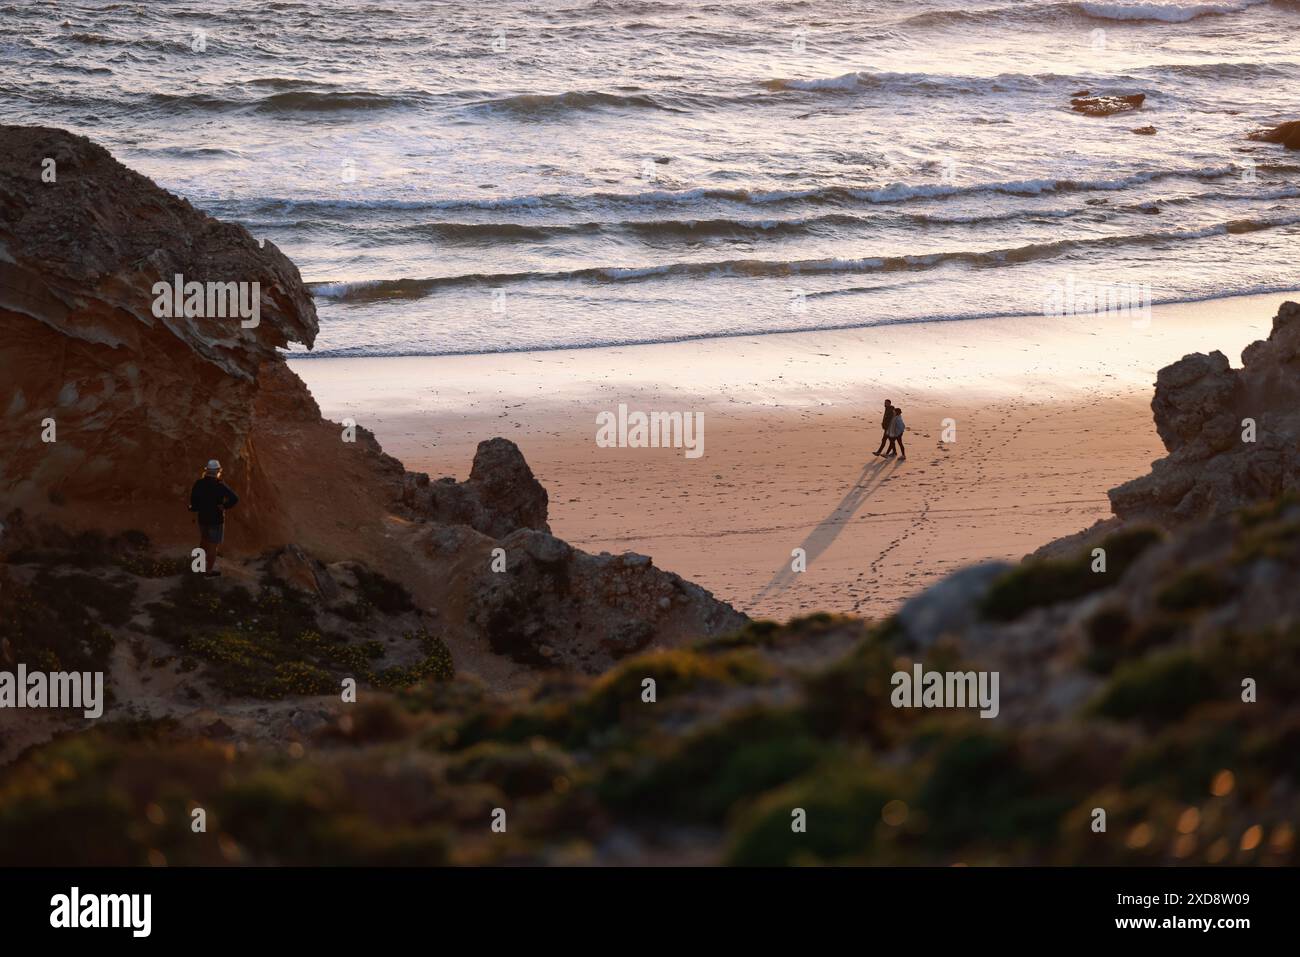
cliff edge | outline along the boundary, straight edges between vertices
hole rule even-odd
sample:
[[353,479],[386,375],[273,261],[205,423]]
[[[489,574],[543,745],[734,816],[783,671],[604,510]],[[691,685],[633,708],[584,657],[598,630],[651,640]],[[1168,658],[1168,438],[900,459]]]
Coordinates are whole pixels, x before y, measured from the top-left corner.
[[[188,553],[198,537],[187,507],[190,487],[206,461],[216,457],[242,502],[229,516],[230,577],[238,587],[266,588],[269,563],[327,607],[356,585],[346,563],[358,563],[400,585],[457,662],[500,686],[538,665],[596,672],[634,650],[717,634],[744,625],[745,616],[641,556],[585,555],[549,534],[546,493],[514,444],[500,437],[481,442],[467,481],[409,473],[364,429],[324,420],[313,397],[277,351],[293,341],[311,347],[319,328],[313,301],[295,265],[271,242],[259,243],[242,226],[221,222],[127,168],[90,140],[55,128],[0,126],[0,310],[0,520],[0,557],[54,551],[73,561],[75,534],[144,536],[149,548]],[[144,562],[138,547],[127,564]]]

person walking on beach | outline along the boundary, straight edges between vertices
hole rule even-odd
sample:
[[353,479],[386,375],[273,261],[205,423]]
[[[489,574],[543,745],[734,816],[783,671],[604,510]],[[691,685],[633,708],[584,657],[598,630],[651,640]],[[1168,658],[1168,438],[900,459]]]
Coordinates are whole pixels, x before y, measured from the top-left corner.
[[906,427],[902,417],[902,407],[894,407],[891,421],[887,431],[889,443],[889,449],[885,457],[895,455],[895,444],[899,453],[899,461],[906,461],[905,449],[902,437]]
[[221,479],[222,467],[219,461],[214,459],[208,461],[203,474],[194,484],[191,492],[189,510],[196,513],[200,532],[200,547],[207,557],[206,576],[215,577],[221,574],[216,568],[219,549],[224,537],[224,512],[238,504],[239,498]]
[[896,412],[895,408],[892,404],[891,400],[886,399],[884,405],[884,414],[882,420],[882,438],[879,446],[872,455],[881,456],[884,450],[889,437],[891,423]]

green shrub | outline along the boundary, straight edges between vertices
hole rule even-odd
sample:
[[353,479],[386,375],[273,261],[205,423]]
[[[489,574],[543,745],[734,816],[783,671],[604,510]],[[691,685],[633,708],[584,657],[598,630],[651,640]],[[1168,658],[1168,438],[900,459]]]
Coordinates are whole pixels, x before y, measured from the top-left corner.
[[771,643],[782,630],[782,626],[777,622],[769,620],[754,620],[738,630],[724,635],[700,640],[695,646],[701,651],[722,650],[745,647],[762,647]]
[[826,752],[826,746],[815,738],[798,713],[752,709],[729,717],[722,722],[693,734],[658,755],[642,747],[619,755],[596,789],[601,799],[622,813],[645,817],[720,823],[734,804],[786,782],[811,768]]
[[1097,674],[1110,674],[1120,662],[1144,655],[1154,648],[1168,643],[1176,638],[1183,628],[1178,620],[1161,616],[1138,625],[1131,620],[1126,609],[1119,606],[1107,606],[1099,610],[1084,623],[1090,649],[1085,660],[1085,667]]
[[805,715],[811,728],[820,736],[844,735],[863,738],[881,747],[892,744],[900,730],[908,725],[914,716],[891,706],[892,676],[896,670],[898,650],[895,646],[898,625],[892,619],[871,630],[844,659],[802,678]]
[[431,679],[445,681],[454,677],[455,670],[450,650],[440,637],[430,635],[422,629],[414,633],[407,633],[404,638],[419,642],[425,654],[424,659],[413,666],[389,668],[377,673],[368,673],[368,680],[377,687],[392,690],[403,689]]
[[15,659],[40,670],[106,671],[115,641],[101,623],[120,627],[130,620],[136,583],[129,581],[117,582],[82,573],[58,576],[42,568],[26,586],[7,579],[0,572],[0,638],[8,642]]
[[[726,863],[738,866],[775,866],[868,860],[884,804],[900,795],[898,786],[863,758],[851,757],[817,767],[792,783],[766,793],[738,813],[727,835]],[[795,832],[792,827],[796,808],[806,815],[806,832]]]
[[1155,529],[1142,527],[1115,532],[1100,543],[1106,554],[1106,572],[1093,572],[1091,549],[1072,559],[1043,559],[1026,561],[997,578],[981,601],[980,611],[985,618],[1002,621],[1015,620],[1032,609],[1077,599],[1114,585],[1145,550],[1163,538],[1162,533]]
[[1186,650],[1179,650],[1122,664],[1091,706],[1092,713],[1119,719],[1139,719],[1158,723],[1179,719],[1195,706],[1214,697],[1218,682],[1213,671],[1203,659]]
[[1157,603],[1162,609],[1172,612],[1180,612],[1215,607],[1228,601],[1236,591],[1232,583],[1223,577],[1222,573],[1208,566],[1202,566],[1185,571],[1174,580],[1163,587],[1157,594]]
[[576,746],[593,734],[608,729],[633,729],[649,720],[650,712],[641,699],[643,680],[654,678],[658,707],[675,695],[710,686],[755,685],[771,678],[771,668],[753,651],[741,650],[717,654],[708,654],[686,649],[675,649],[649,653],[630,660],[601,677],[586,696],[574,704],[570,729],[575,738],[569,742]]
[[526,746],[508,745],[495,742],[485,742],[460,753],[446,771],[448,781],[454,783],[490,783],[515,799],[549,793],[555,790],[557,780],[570,778],[574,772],[574,762],[567,754],[552,746],[538,741]]
[[960,847],[970,843],[1001,843],[1022,841],[1031,844],[1046,844],[1057,831],[1059,820],[1074,802],[1071,798],[1055,793],[1049,781],[1035,779],[1024,767],[1020,754],[1012,738],[973,730],[942,742],[934,759],[933,768],[918,792],[917,805],[925,812],[930,823],[927,840],[941,847]]

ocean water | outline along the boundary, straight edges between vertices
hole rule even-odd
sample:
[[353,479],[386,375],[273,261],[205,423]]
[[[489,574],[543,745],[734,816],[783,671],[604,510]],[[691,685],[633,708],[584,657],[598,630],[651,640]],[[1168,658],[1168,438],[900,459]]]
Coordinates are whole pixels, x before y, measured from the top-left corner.
[[[734,0],[692,3],[651,0],[296,2],[0,2],[0,114],[6,122],[56,124],[90,136],[163,186],[281,246],[313,286],[322,322],[316,355],[432,354],[552,348],[1013,314],[1048,323],[1043,303],[1066,284],[1147,288],[1156,303],[1299,287],[1300,154],[1244,139],[1249,131],[1300,117],[1300,3],[1290,0],[1119,3],[982,0]],[[1069,110],[1072,92],[1148,94],[1140,112],[1093,119]]]

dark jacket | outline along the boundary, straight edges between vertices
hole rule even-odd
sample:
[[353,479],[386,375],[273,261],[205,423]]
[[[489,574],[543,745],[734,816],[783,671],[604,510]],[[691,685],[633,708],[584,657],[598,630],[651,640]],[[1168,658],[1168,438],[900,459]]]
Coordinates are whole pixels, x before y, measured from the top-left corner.
[[896,413],[896,407],[890,406],[885,410],[882,420],[882,429],[887,433],[894,417]]
[[189,511],[198,513],[198,523],[205,526],[224,525],[224,509],[233,508],[239,501],[238,497],[231,489],[218,479],[208,476],[204,476],[195,482],[191,492]]

